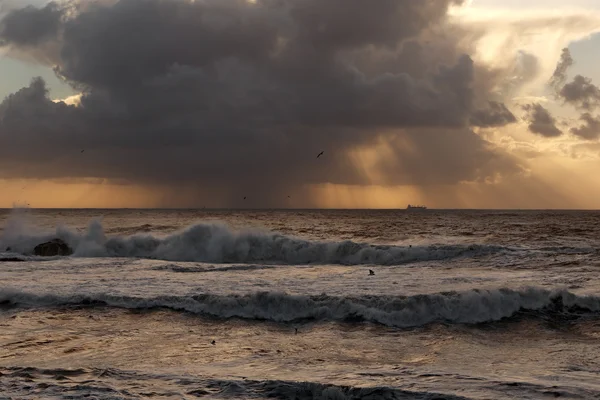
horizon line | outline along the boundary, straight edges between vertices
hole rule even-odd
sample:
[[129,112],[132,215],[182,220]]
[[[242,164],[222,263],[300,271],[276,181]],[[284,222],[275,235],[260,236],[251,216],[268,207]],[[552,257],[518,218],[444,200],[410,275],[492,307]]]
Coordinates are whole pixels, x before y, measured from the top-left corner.
[[[129,207],[0,207],[0,211],[9,210],[114,210],[152,210],[175,211],[410,211],[406,208],[319,208],[315,207],[311,208],[248,208],[226,207]],[[429,208],[417,210],[410,210],[414,213],[432,211],[600,211],[600,209],[590,208]]]

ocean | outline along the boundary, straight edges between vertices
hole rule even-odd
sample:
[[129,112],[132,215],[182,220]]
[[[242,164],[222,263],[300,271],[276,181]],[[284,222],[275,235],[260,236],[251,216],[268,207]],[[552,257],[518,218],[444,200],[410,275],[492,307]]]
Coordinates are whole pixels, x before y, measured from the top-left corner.
[[[348,210],[48,210],[21,209],[0,211],[0,378],[0,399],[198,399],[545,399],[550,398],[585,399],[600,398],[600,212],[584,211]],[[71,257],[34,257],[35,245],[60,237],[75,251]]]

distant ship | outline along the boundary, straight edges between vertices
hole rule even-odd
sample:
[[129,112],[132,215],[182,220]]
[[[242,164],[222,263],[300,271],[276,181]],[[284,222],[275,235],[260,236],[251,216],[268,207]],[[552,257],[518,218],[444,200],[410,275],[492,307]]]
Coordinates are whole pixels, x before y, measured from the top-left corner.
[[427,208],[426,206],[420,205],[410,205],[410,203],[407,207],[407,210],[426,210]]

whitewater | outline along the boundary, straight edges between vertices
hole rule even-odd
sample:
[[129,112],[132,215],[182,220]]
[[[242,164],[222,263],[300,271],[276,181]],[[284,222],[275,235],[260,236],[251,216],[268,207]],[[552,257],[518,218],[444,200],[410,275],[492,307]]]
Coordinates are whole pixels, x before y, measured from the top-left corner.
[[[15,210],[0,210],[0,398],[86,398],[111,399],[166,398],[395,399],[600,398],[600,261],[600,212],[574,211],[334,210]],[[57,237],[67,243],[74,253],[67,257],[35,257],[34,246]]]

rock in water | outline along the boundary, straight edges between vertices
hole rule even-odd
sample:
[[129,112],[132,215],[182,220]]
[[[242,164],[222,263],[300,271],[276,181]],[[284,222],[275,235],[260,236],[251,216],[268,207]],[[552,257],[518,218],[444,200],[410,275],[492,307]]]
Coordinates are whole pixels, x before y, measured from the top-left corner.
[[54,240],[37,245],[34,249],[34,254],[38,256],[42,256],[46,257],[53,256],[67,256],[73,253],[72,249],[66,243],[60,239],[52,239]]

